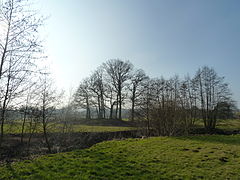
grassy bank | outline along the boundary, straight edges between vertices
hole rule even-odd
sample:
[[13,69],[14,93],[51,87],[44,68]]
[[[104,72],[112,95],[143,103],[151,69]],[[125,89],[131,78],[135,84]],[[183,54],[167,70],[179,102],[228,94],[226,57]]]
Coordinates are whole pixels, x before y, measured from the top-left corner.
[[59,179],[159,179],[161,178],[170,179],[237,179],[240,175],[240,135],[228,136],[213,135],[215,136],[202,136],[180,137],[176,138],[172,137],[163,137],[143,139],[131,139],[120,141],[109,141],[98,144],[88,149],[70,152],[44,156],[31,161],[26,161],[5,165],[0,167],[0,179]]

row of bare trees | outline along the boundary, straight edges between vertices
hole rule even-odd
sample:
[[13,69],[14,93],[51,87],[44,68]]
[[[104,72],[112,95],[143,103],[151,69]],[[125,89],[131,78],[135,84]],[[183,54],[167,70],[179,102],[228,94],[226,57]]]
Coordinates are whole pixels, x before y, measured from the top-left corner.
[[[224,106],[232,107],[233,103],[228,85],[224,82],[224,78],[218,76],[215,70],[206,66],[199,69],[193,77],[187,76],[183,79],[176,76],[167,80],[163,78],[156,78],[152,79],[147,76],[143,70],[139,69],[134,69],[133,65],[128,61],[123,61],[119,59],[113,59],[104,63],[94,71],[90,77],[83,80],[80,84],[74,96],[74,102],[75,106],[85,110],[87,119],[98,118],[122,119],[122,109],[129,110],[129,116],[124,118],[129,118],[134,121],[142,122],[149,131],[154,129],[159,134],[173,135],[180,129],[185,132],[188,132],[189,128],[194,124],[196,120],[202,119],[205,128],[209,130],[216,128],[217,119],[221,118],[220,115]],[[94,113],[98,115],[93,117]]]
[[[143,82],[147,80],[148,78],[142,69],[134,70],[132,64],[128,61],[124,61],[117,59],[112,59],[103,64],[95,71],[91,74],[89,78],[84,79],[80,84],[74,96],[74,100],[75,106],[86,109],[86,118],[91,120],[91,111],[93,111],[97,114],[97,118],[99,118],[122,119],[122,113],[123,105],[127,106],[131,103],[131,108],[132,120],[134,120],[135,111],[135,107],[137,104],[138,99],[141,93],[141,86],[143,86]],[[127,98],[130,97],[130,99]]]
[[[148,129],[154,129],[158,134],[171,135],[178,133],[179,129],[183,133],[187,133],[197,120],[202,120],[205,128],[208,130],[212,130],[216,128],[217,119],[221,118],[221,114],[224,108],[234,107],[234,104],[231,98],[231,94],[227,84],[223,82],[223,77],[219,77],[213,69],[208,67],[204,67],[199,69],[193,79],[188,76],[183,80],[180,80],[177,76],[168,80],[162,79],[154,79],[148,82],[148,84],[143,88],[145,89],[141,101],[142,102],[139,109],[139,119],[144,121]],[[232,111],[232,109],[228,109],[228,113]],[[230,115],[225,117],[231,117]]]

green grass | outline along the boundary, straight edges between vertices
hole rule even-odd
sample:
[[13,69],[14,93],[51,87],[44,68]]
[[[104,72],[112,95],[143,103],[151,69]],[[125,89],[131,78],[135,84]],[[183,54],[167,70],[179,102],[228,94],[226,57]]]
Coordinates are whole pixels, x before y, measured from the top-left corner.
[[[218,120],[216,126],[216,128],[224,130],[229,130],[231,131],[236,130],[240,130],[240,119],[228,119],[224,120]],[[202,120],[200,119],[196,121],[195,124],[196,127],[204,127],[204,124]]]
[[216,128],[227,130],[240,130],[240,119],[228,119],[226,120],[219,120],[217,125]]
[[96,126],[80,125],[75,125],[73,131],[76,132],[109,132],[124,131],[133,130],[137,128],[131,127],[123,127],[119,126],[121,127],[115,126]]
[[114,140],[100,143],[88,149],[80,150],[64,153],[43,156],[31,161],[24,161],[2,166],[0,166],[0,179],[214,179],[218,180],[225,179],[239,179],[240,175],[240,135],[228,136],[212,135],[214,136],[167,137],[160,137],[145,139],[129,139],[121,141]]
[[[82,122],[79,122],[84,124],[76,124],[68,125],[68,130],[72,132],[107,132],[122,131],[133,130],[137,128],[127,126],[124,123],[124,121],[119,124],[114,124],[115,121],[105,120],[86,120]],[[240,120],[236,119],[230,119],[228,120],[218,120],[218,122],[216,128],[222,129],[225,130],[240,130]],[[17,121],[11,124],[5,124],[4,127],[4,133],[21,133],[21,121]],[[59,123],[49,123],[48,126],[48,131],[51,132],[62,132],[63,130],[63,124]],[[196,127],[203,127],[203,122],[199,119],[195,124]],[[37,132],[40,133],[42,132],[42,125],[39,123],[37,127]],[[29,123],[26,123],[25,129],[24,133],[29,133]]]
[[[73,132],[111,132],[122,131],[133,130],[136,128],[132,127],[116,126],[111,126],[91,125],[87,125],[75,124],[73,125],[69,125],[67,130]],[[11,124],[5,124],[4,127],[4,133],[21,133],[21,123],[15,122],[17,123]],[[58,123],[49,123],[48,126],[48,132],[62,132],[63,130],[63,126],[65,125]],[[36,132],[41,133],[43,132],[43,129],[41,124],[38,124],[37,129],[36,127]],[[29,133],[29,123],[26,123],[25,129],[24,131],[25,133]]]

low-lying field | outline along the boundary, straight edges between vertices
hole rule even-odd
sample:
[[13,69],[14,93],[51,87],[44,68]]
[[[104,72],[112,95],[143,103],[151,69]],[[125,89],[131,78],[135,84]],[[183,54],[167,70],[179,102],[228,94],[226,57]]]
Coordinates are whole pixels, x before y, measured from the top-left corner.
[[[106,125],[106,123],[100,123],[98,122],[102,120],[97,120],[99,121],[94,121],[90,124],[72,123],[67,124],[61,123],[48,123],[47,127],[47,131],[51,133],[71,132],[112,132],[121,131],[134,130],[135,128],[123,123],[122,121],[122,124],[117,125],[113,123],[112,124],[110,123]],[[10,133],[11,134],[18,134],[22,132],[22,123],[17,121],[16,122],[10,123],[4,125],[4,133],[6,134]],[[43,132],[43,128],[41,123],[38,123],[36,127],[34,132],[37,133],[41,133]],[[24,133],[28,133],[31,132],[32,128],[30,128],[30,124],[27,122],[24,129]]]
[[[130,126],[132,125],[125,121],[113,120],[100,120],[94,119],[92,120],[84,120],[73,122],[75,123],[69,122],[66,124],[57,122],[55,123],[48,123],[47,128],[48,132],[51,133],[72,132],[109,132],[124,131],[133,130],[137,128]],[[229,119],[227,120],[219,120],[217,124],[216,128],[223,130],[229,131],[240,130],[240,120],[238,119]],[[14,122],[5,124],[4,127],[4,133],[6,134],[10,133],[11,134],[17,134],[21,133],[22,129],[22,122],[20,121],[16,121]],[[38,123],[36,127],[35,133],[42,133],[43,131],[42,124]],[[30,124],[27,122],[24,129],[24,133],[29,133],[30,131]],[[195,127],[203,127],[203,123],[202,120],[198,120],[195,124]]]
[[[240,119],[227,119],[223,120],[219,119],[220,120],[217,120],[216,128],[221,130],[228,131],[239,131],[240,129]],[[195,121],[194,126],[195,127],[199,128],[203,128],[204,126],[203,120],[199,119]]]
[[[111,120],[106,119],[104,120],[93,119],[91,120],[84,120],[73,122],[69,122],[66,124],[57,122],[53,123],[53,122],[47,124],[47,131],[50,133],[73,132],[108,132],[125,131],[137,129],[131,126],[127,121]],[[240,130],[240,120],[238,119],[229,119],[227,120],[218,120],[218,122],[216,128],[223,130],[229,131]],[[4,133],[6,134],[10,133],[11,134],[17,134],[21,133],[22,129],[22,122],[20,121],[15,121],[11,123],[6,123],[4,126]],[[38,123],[36,127],[35,133],[42,133],[43,131],[42,124]],[[30,126],[29,122],[26,122],[24,130],[24,133],[29,133],[30,131]],[[195,124],[195,127],[204,127],[202,120],[197,120]]]
[[240,119],[229,119],[225,120],[219,120],[216,128],[227,130],[240,130]]
[[219,179],[238,179],[240,176],[240,135],[227,136],[215,135],[210,136],[169,137],[159,137],[143,139],[133,139],[108,141],[97,144],[88,149],[80,150],[64,153],[46,155],[32,160],[17,162],[0,166],[0,179]]
[[[108,126],[98,126],[80,125],[74,125],[68,129],[67,130],[67,131],[76,132],[109,132],[122,131],[132,130],[136,129],[133,127],[126,127]],[[4,133],[9,134],[7,133],[16,134],[21,133],[21,127],[16,125],[11,127],[5,124]],[[64,129],[63,125],[54,125],[49,127],[48,132],[65,132]],[[41,125],[40,124],[37,128],[36,133],[42,133],[43,131],[43,129]],[[23,133],[30,133],[29,128],[27,125]]]

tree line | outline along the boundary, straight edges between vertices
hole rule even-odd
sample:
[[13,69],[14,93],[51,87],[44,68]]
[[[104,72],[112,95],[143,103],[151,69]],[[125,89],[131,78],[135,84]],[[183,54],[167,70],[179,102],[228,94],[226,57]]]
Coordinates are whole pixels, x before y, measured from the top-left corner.
[[105,118],[122,120],[122,109],[129,110],[129,115],[128,117],[131,121],[140,123],[145,126],[148,130],[153,130],[160,134],[168,135],[175,134],[177,130],[181,129],[187,131],[197,120],[201,119],[206,129],[210,130],[216,128],[217,119],[232,117],[232,110],[234,104],[228,84],[224,82],[224,77],[220,77],[213,68],[206,66],[199,68],[193,77],[187,76],[182,79],[177,76],[167,79],[163,77],[159,78],[149,78],[142,69],[135,69],[131,62],[118,59],[111,59],[101,65],[88,77],[82,80],[74,95],[74,104],[76,108],[85,109],[86,119],[96,118],[101,119]]

